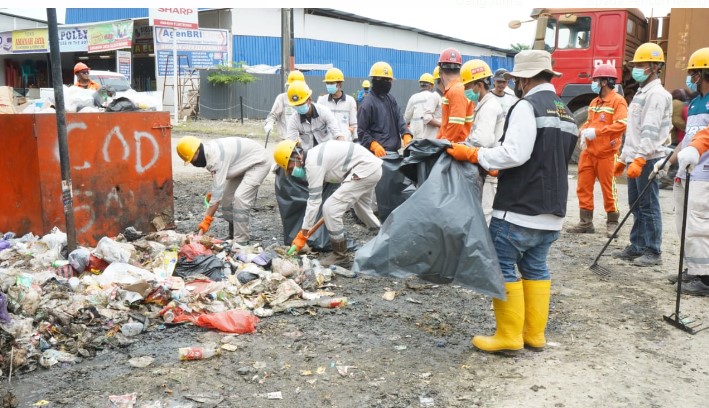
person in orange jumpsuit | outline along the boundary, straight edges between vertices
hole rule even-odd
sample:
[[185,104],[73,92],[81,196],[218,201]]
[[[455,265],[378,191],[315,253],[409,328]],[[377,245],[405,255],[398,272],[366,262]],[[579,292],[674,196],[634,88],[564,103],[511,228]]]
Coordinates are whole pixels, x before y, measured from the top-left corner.
[[594,199],[593,195],[595,180],[599,180],[604,201],[604,207],[607,215],[606,228],[607,237],[611,237],[617,227],[620,214],[618,210],[617,193],[614,172],[614,164],[622,143],[622,136],[626,128],[628,110],[627,103],[624,98],[615,92],[614,87],[618,78],[616,68],[608,64],[601,64],[594,71],[592,77],[592,90],[600,95],[592,101],[588,109],[588,121],[580,128],[580,142],[583,150],[579,158],[577,191],[580,213],[580,222],[566,231],[572,233],[594,233],[593,221]]
[[73,85],[79,87],[86,89],[94,90],[98,91],[101,87],[101,85],[91,80],[89,76],[89,67],[85,64],[79,61],[74,67],[74,73],[78,81]]
[[464,142],[470,134],[473,122],[473,113],[475,104],[466,98],[463,84],[460,81],[460,69],[462,65],[462,56],[458,50],[454,48],[447,48],[441,52],[438,63],[440,80],[444,87],[444,91],[442,99],[442,111],[441,124],[437,135],[437,139],[446,139],[452,142],[457,143]]

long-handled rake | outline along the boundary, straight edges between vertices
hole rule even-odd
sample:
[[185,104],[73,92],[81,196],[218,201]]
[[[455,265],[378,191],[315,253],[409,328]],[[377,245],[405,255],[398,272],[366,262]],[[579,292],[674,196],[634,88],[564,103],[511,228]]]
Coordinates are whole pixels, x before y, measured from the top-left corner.
[[[653,172],[648,179],[648,182],[628,211],[604,246],[591,265],[590,268],[594,273],[602,277],[609,277],[612,272],[608,269],[597,263],[606,250],[612,241],[616,238],[619,231],[632,213],[635,208],[640,204],[640,201],[643,196],[649,189],[652,183],[658,175]],[[671,156],[671,153],[663,160],[661,168],[664,168]]]
[[681,318],[680,313],[681,292],[683,265],[685,246],[686,227],[687,219],[689,193],[690,177],[690,173],[689,168],[687,168],[686,175],[686,181],[684,195],[683,215],[682,219],[680,248],[678,274],[676,294],[676,301],[675,312],[669,316],[665,315],[663,317],[665,321],[673,326],[693,335],[706,328],[707,327],[697,330],[703,323],[698,323],[691,327],[690,324],[696,323],[696,320],[690,320],[687,318]]

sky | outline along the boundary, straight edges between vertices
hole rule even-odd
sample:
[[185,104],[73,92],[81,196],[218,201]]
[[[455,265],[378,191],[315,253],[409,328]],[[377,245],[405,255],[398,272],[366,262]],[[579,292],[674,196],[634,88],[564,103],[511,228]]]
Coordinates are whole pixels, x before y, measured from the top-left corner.
[[[322,7],[333,8],[370,18],[420,29],[472,42],[506,48],[515,43],[532,44],[535,27],[533,22],[524,23],[519,29],[508,29],[509,20],[527,21],[533,6],[538,5],[524,0],[440,0],[417,2],[420,6],[411,1],[390,0],[387,2],[367,0],[329,1],[311,1],[293,0],[287,1],[259,0],[258,7]],[[549,0],[540,4],[546,7],[639,7],[646,16],[664,16],[670,11],[670,2],[658,0],[634,1],[598,0],[585,2],[570,0],[563,1]],[[46,9],[37,8],[33,9],[5,8],[0,11],[42,19],[46,19]],[[202,7],[245,7],[237,2],[217,1],[206,1]],[[675,0],[671,2],[673,7],[684,6],[689,7],[704,5],[707,1],[693,0]],[[72,0],[62,2],[64,6],[85,7],[85,2],[79,3]],[[194,6],[187,1],[173,0],[171,6]],[[121,1],[122,5],[134,7],[145,6],[139,2]],[[59,23],[63,22],[64,9],[57,9]],[[53,6],[48,1],[46,6]],[[397,8],[391,5],[400,4]]]

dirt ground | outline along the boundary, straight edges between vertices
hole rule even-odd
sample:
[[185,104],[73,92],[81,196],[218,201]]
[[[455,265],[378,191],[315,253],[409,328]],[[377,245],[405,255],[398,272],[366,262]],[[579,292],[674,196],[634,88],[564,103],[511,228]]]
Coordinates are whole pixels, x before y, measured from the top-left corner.
[[[495,326],[490,299],[461,287],[432,285],[418,279],[396,280],[364,276],[334,279],[338,294],[347,296],[351,304],[342,309],[311,309],[262,319],[255,334],[233,337],[190,326],[167,327],[156,325],[125,348],[107,349],[82,363],[13,377],[11,387],[5,377],[0,385],[0,395],[10,388],[24,408],[39,405],[46,399],[48,407],[107,407],[109,395],[137,393],[137,407],[438,407],[706,407],[709,403],[709,331],[692,336],[665,323],[661,317],[674,311],[675,294],[665,275],[677,272],[679,242],[674,225],[672,191],[661,190],[663,217],[663,266],[639,269],[605,255],[600,263],[613,271],[609,278],[601,278],[588,268],[607,239],[601,233],[581,235],[563,234],[551,249],[549,259],[553,282],[546,351],[540,352],[522,351],[513,356],[489,355],[473,349],[469,341],[473,334],[492,334]],[[176,223],[180,232],[192,231],[203,216],[202,196],[210,189],[207,171],[183,165],[175,155],[173,162]],[[272,174],[261,188],[252,215],[252,238],[266,245],[283,240],[275,197]],[[186,133],[207,137],[245,135],[263,140],[262,123],[201,122],[174,129],[173,142]],[[238,350],[205,361],[178,362],[177,348],[231,341]],[[709,324],[706,314],[709,299],[684,296],[681,303],[684,314]],[[578,221],[575,170],[572,166],[566,227]],[[373,236],[349,217],[346,228],[355,239],[364,242]],[[129,358],[149,355],[156,360],[146,368],[131,368]],[[631,219],[606,254],[626,245]],[[218,219],[211,230],[217,237],[226,235],[226,222]],[[628,209],[626,185],[618,185],[623,211]],[[381,299],[388,288],[398,293],[393,302]],[[603,230],[604,216],[596,212],[596,229]],[[602,208],[599,189],[596,190],[596,206]],[[271,149],[277,137],[268,141]]]

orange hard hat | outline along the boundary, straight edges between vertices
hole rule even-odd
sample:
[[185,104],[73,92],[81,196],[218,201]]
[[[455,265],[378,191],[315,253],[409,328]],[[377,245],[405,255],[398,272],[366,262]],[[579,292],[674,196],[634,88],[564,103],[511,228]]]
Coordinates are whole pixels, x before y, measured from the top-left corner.
[[617,71],[612,65],[608,64],[599,64],[595,69],[592,74],[592,78],[609,78],[618,79]]
[[85,63],[81,62],[78,62],[74,67],[74,74],[76,74],[81,71],[88,70],[89,70],[89,68]]

